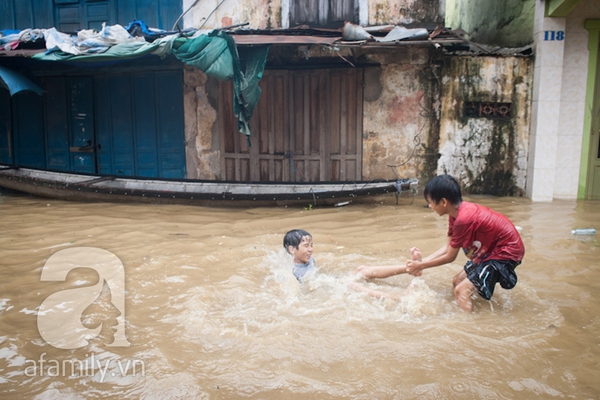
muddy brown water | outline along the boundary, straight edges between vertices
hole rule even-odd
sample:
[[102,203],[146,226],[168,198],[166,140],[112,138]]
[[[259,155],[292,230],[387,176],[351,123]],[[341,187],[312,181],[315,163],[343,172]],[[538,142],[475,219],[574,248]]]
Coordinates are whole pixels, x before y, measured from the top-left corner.
[[[523,198],[466,197],[505,214],[521,228],[527,255],[517,270],[520,282],[509,292],[498,287],[491,303],[476,298],[472,315],[461,312],[454,302],[450,281],[467,259],[461,254],[455,263],[425,271],[422,277],[398,276],[365,284],[401,296],[399,301],[379,300],[348,290],[347,284],[358,279],[352,270],[359,265],[405,262],[411,245],[420,247],[425,254],[437,249],[445,239],[447,220],[426,208],[423,199],[380,197],[374,203],[334,208],[208,208],[187,206],[72,203],[7,193],[0,194],[0,397],[43,399],[126,398],[165,399],[326,399],[341,398],[364,399],[464,399],[598,398],[600,391],[600,249],[597,236],[571,236],[572,228],[600,228],[600,202],[557,201],[537,204]],[[122,263],[125,289],[107,285],[94,302],[86,303],[79,319],[86,329],[101,328],[83,347],[59,349],[39,329],[40,320],[53,322],[53,314],[41,311],[46,298],[73,288],[86,290],[99,282],[96,264],[100,250],[115,256]],[[313,234],[319,274],[300,288],[291,274],[291,260],[281,247],[283,233],[292,228],[304,228]],[[51,256],[62,257],[67,249],[84,254],[70,263],[72,269],[62,281],[43,281],[41,274]],[[110,346],[122,314],[128,346]],[[55,330],[68,338],[67,325],[56,322]],[[115,305],[119,289],[125,300],[120,310]]]

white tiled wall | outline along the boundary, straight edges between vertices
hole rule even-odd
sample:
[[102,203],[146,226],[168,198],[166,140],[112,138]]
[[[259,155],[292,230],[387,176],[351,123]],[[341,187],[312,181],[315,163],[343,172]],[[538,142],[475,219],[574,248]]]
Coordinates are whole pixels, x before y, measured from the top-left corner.
[[535,139],[530,141],[528,168],[527,195],[535,201],[552,201],[554,195],[556,162],[559,145],[559,122],[563,67],[564,41],[544,41],[544,31],[564,31],[565,19],[556,19],[544,18],[542,13],[536,12],[536,18],[542,18],[534,24],[535,56],[534,81],[532,109],[531,135]]
[[[588,32],[584,29],[585,19],[600,19],[600,0],[584,0],[565,18],[544,18],[544,1],[536,1],[536,20],[534,24],[535,60],[530,147],[528,162],[527,195],[535,201],[551,201],[555,198],[568,199],[577,199],[581,157],[589,55],[588,46]],[[544,41],[544,31],[565,31],[565,39],[561,41]]]

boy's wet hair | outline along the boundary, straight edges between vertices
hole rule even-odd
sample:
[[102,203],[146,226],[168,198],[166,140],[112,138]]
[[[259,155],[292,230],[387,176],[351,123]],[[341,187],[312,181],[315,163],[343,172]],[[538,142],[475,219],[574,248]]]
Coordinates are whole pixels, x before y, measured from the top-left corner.
[[455,178],[446,174],[444,175],[440,175],[435,177],[428,182],[423,193],[426,200],[429,201],[429,199],[437,204],[444,198],[454,205],[458,204],[462,202],[462,196],[460,187]]
[[299,244],[301,243],[303,238],[308,236],[308,237],[312,238],[312,235],[306,231],[301,229],[295,229],[287,232],[284,237],[283,242],[283,247],[288,251],[288,246],[292,246],[297,249],[299,248]]

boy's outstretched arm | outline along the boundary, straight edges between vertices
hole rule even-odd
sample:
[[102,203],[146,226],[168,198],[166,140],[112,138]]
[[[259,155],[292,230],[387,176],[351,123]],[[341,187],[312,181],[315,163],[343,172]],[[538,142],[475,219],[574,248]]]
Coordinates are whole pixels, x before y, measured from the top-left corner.
[[449,246],[450,238],[449,236],[447,244],[443,246],[435,252],[421,260],[411,260],[406,263],[405,272],[415,276],[421,275],[423,269],[434,267],[449,263],[455,260],[458,254],[459,249]]
[[[386,278],[393,275],[402,274],[407,272],[406,265],[373,266],[368,266],[362,265],[357,268],[355,272],[362,274],[365,278],[369,279],[376,278]],[[421,260],[421,253],[419,249],[413,246],[410,250],[412,260]],[[414,275],[419,276],[422,274],[420,273]]]
[[375,266],[370,266],[362,265],[356,268],[356,272],[362,274],[365,278],[369,279],[376,278],[386,278],[394,275],[401,274],[406,272],[406,265],[397,265]]

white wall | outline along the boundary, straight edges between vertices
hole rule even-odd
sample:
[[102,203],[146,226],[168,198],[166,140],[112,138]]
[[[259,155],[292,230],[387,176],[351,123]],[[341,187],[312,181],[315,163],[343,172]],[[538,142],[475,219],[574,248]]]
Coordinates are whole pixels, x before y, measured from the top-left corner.
[[[555,198],[560,199],[577,199],[582,145],[588,62],[588,32],[584,29],[585,19],[600,19],[600,3],[596,0],[584,0],[565,18],[544,18],[544,1],[536,1],[536,8],[534,29],[535,51],[534,88],[533,93],[531,129],[527,177],[527,196],[536,201],[551,201]],[[544,40],[551,38],[551,31],[555,34],[564,33],[564,40]]]

